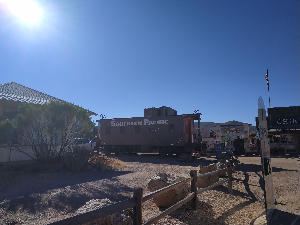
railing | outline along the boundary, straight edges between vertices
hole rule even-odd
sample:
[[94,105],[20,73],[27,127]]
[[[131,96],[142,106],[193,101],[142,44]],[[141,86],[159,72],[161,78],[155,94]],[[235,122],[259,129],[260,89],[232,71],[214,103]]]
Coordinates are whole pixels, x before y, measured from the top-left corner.
[[[231,193],[232,191],[232,170],[231,163],[227,161],[227,168],[206,173],[197,175],[197,170],[191,170],[190,173],[191,178],[186,179],[182,181],[175,183],[160,189],[148,194],[143,197],[143,189],[139,188],[134,191],[133,198],[107,206],[107,207],[98,209],[71,217],[57,222],[51,223],[51,225],[74,225],[86,223],[94,220],[102,218],[129,208],[133,208],[133,217],[132,217],[134,225],[146,225],[154,223],[171,213],[180,207],[187,202],[191,201],[191,205],[193,210],[198,210],[198,200],[197,195],[222,184],[228,181],[228,192]],[[159,214],[142,223],[142,202],[152,199],[151,198],[159,196],[174,188],[182,185],[187,183],[191,181],[191,192],[186,197]],[[211,185],[204,188],[197,188],[197,178],[198,178],[217,174],[227,169],[228,178],[225,178]]]

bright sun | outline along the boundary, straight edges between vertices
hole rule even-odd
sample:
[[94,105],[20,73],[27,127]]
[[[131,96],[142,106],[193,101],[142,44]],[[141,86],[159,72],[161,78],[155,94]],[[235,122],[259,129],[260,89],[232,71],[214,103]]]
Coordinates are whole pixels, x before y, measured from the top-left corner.
[[8,5],[10,9],[24,21],[28,23],[33,24],[38,22],[41,16],[41,10],[40,10],[35,2],[31,0],[4,0],[4,2]]

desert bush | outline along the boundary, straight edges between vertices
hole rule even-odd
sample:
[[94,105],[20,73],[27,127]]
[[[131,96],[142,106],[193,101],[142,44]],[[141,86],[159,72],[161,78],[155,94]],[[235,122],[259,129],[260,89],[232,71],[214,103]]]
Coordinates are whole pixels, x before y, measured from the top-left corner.
[[103,171],[106,170],[118,170],[122,169],[126,167],[126,163],[116,158],[113,158],[102,155],[96,155],[98,156],[93,156],[89,159],[89,163],[91,164],[93,168],[98,169]]
[[[18,109],[16,119],[1,121],[0,128],[0,142],[7,143],[9,142],[14,131],[18,132],[17,133],[20,145],[14,146],[13,150],[23,153],[32,159],[42,164],[46,164],[51,165],[56,163],[66,152],[66,155],[73,146],[75,138],[84,137],[91,132],[94,127],[94,125],[86,110],[77,106],[64,102],[50,102],[39,107],[29,104],[22,104]],[[23,151],[23,146],[30,147],[34,155],[32,156]]]
[[66,167],[71,171],[78,172],[84,169],[87,164],[89,159],[91,155],[91,151],[84,148],[79,147],[75,147],[67,151],[63,156],[63,160]]

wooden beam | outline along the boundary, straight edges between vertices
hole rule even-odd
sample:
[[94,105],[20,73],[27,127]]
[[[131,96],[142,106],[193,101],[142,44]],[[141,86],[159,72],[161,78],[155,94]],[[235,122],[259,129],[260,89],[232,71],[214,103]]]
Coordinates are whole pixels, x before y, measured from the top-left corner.
[[197,171],[195,170],[191,170],[190,172],[190,176],[194,179],[191,182],[191,193],[194,193],[194,196],[191,201],[191,206],[193,210],[197,210],[198,209],[198,205],[197,190]]
[[139,188],[134,191],[134,193],[133,198],[136,203],[136,206],[133,207],[133,224],[136,225],[141,225],[142,223],[142,203],[143,189],[141,188]]
[[217,170],[212,172],[204,173],[206,174],[201,174],[197,175],[197,179],[198,178],[210,175],[216,174],[222,171],[227,169],[228,168],[223,168],[225,169]]
[[163,212],[151,218],[142,225],[148,225],[154,223],[171,213],[180,207],[184,204],[188,202],[194,197],[194,193],[190,193],[182,200],[173,205]]
[[136,206],[136,202],[133,201],[133,199],[128,199],[128,200],[116,203],[117,204],[110,205],[106,207],[97,209],[92,211],[81,214],[62,220],[55,222],[49,224],[51,225],[78,225],[92,221],[101,218],[105,217],[114,213],[116,213],[126,209],[129,208]]
[[228,172],[228,193],[232,193],[232,166],[230,162],[228,162],[229,166],[228,167],[227,174]]

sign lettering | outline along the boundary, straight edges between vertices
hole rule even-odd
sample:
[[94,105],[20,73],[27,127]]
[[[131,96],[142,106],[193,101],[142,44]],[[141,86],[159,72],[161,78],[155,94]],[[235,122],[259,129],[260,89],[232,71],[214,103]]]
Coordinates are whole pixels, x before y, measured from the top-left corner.
[[278,119],[277,122],[277,124],[295,124],[300,123],[300,119]]
[[152,120],[152,121],[148,119],[144,119],[144,121],[138,121],[122,122],[117,122],[114,120],[111,121],[111,126],[133,126],[150,125],[161,125],[168,124],[168,120]]

